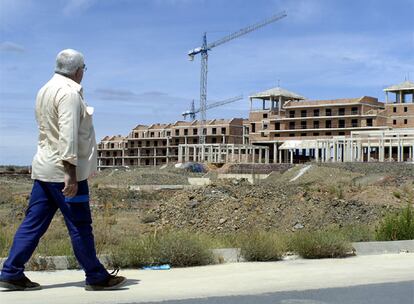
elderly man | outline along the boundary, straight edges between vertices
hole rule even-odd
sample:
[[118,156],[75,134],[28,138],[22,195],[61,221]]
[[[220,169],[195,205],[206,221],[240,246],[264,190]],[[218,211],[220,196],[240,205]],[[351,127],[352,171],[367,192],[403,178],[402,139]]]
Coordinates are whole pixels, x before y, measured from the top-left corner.
[[57,57],[56,62],[55,75],[39,91],[36,102],[36,116],[39,132],[38,148],[32,164],[32,178],[34,182],[25,218],[16,233],[8,258],[4,264],[0,278],[0,287],[12,290],[36,290],[41,288],[39,284],[30,281],[24,274],[24,266],[33,253],[41,237],[46,231],[58,208],[62,213],[70,235],[73,248],[76,258],[86,274],[85,290],[105,290],[118,288],[126,282],[126,278],[113,274],[109,274],[97,258],[92,230],[92,221],[89,203],[89,192],[87,178],[96,170],[96,144],[92,118],[93,108],[87,106],[83,98],[81,82],[86,69],[83,54],[71,49],[60,51]]

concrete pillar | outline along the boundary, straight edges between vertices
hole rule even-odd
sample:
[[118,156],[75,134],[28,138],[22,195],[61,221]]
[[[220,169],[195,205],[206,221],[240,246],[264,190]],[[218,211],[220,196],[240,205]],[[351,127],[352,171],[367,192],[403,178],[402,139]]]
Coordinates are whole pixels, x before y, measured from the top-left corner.
[[293,149],[290,149],[290,163],[293,164],[294,154],[293,153]]
[[402,139],[398,138],[397,154],[397,161],[400,162],[401,162],[401,153],[402,155],[401,151],[402,153],[401,149],[402,151],[401,146],[401,140]]
[[194,145],[192,146],[193,150],[193,160],[194,162],[198,162],[197,155],[197,150],[196,145]]
[[367,161],[370,162],[371,162],[371,144],[369,139],[368,138],[368,142],[367,155],[368,153]]
[[170,146],[169,142],[169,138],[167,138],[167,142],[166,153],[166,162],[168,165],[169,161],[169,146]]
[[262,163],[262,151],[263,153],[261,146],[259,149],[258,147],[259,155],[259,163]]
[[280,116],[280,112],[282,108],[282,98],[283,97],[279,96],[278,107],[278,113]]
[[154,148],[154,154],[153,163],[155,167],[157,163],[156,162],[156,157],[157,153],[156,152],[156,148]]
[[317,162],[319,162],[319,141],[316,141],[315,156],[316,163]]
[[277,145],[275,142],[273,145],[273,163],[277,163]]
[[269,162],[269,149],[265,149],[265,163],[268,164]]
[[141,151],[140,153],[141,149],[139,147],[137,150],[137,154],[138,162],[137,160],[138,166],[141,166]]
[[389,160],[391,163],[392,159],[392,138],[390,138],[389,141]]
[[205,162],[205,145],[201,144],[200,143],[201,155],[201,162]]

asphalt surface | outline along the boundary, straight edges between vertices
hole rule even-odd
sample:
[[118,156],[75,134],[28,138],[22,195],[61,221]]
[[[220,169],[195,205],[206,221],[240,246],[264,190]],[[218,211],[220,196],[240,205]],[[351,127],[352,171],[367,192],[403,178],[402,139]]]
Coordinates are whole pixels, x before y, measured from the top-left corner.
[[115,291],[93,292],[84,290],[84,275],[83,271],[71,270],[48,272],[27,272],[26,275],[32,280],[40,283],[44,289],[39,291],[21,292],[0,292],[0,304],[63,304],[70,303],[78,304],[89,303],[109,304],[116,303],[152,303],[156,302],[177,303],[244,303],[323,304],[327,303],[344,304],[360,303],[391,304],[414,304],[412,300],[413,291],[411,287],[414,280],[414,253],[401,253],[366,256],[359,256],[342,259],[331,259],[311,260],[299,259],[260,263],[237,263],[189,268],[174,268],[170,270],[141,270],[135,269],[121,270],[120,274],[128,277],[128,282],[121,290]]
[[[414,281],[403,282],[376,284],[346,287],[342,288],[333,288],[299,291],[269,293],[257,295],[219,297],[215,297],[200,299],[192,299],[184,300],[156,302],[160,304],[253,304],[345,304],[410,304],[414,303]],[[154,302],[146,302],[149,304]]]

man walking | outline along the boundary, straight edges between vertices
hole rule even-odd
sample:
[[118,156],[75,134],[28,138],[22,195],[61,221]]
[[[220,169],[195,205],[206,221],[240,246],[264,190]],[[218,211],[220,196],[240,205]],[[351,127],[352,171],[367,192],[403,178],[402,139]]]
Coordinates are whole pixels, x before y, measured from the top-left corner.
[[97,258],[92,230],[92,221],[89,200],[88,177],[96,170],[97,156],[95,136],[92,120],[93,108],[87,106],[83,99],[83,95],[81,83],[86,68],[82,54],[72,49],[68,49],[61,52],[57,55],[55,73],[51,80],[42,87],[38,93],[36,103],[36,118],[39,130],[38,148],[32,164],[32,178],[34,182],[25,218],[16,233],[8,258],[5,262],[0,277],[0,286],[9,290],[34,290],[41,289],[40,284],[30,281],[24,274],[24,266],[33,253],[41,237],[46,231],[57,209],[62,213],[71,238],[72,245],[76,258],[86,274],[85,290],[103,290],[120,288],[126,281],[125,277],[109,274]]

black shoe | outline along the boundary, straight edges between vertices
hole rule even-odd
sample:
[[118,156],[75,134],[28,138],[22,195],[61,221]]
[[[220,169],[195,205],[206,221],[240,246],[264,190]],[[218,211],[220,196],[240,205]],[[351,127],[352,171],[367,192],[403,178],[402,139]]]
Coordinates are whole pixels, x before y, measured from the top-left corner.
[[0,287],[5,288],[6,288],[6,291],[23,291],[40,290],[41,286],[37,283],[33,282],[25,276],[17,280],[14,280],[0,279]]
[[111,290],[119,289],[121,287],[125,284],[127,280],[125,277],[121,276],[116,276],[119,271],[119,269],[115,269],[109,276],[108,278],[101,282],[93,284],[88,284],[88,282],[85,286],[85,290],[90,291]]

